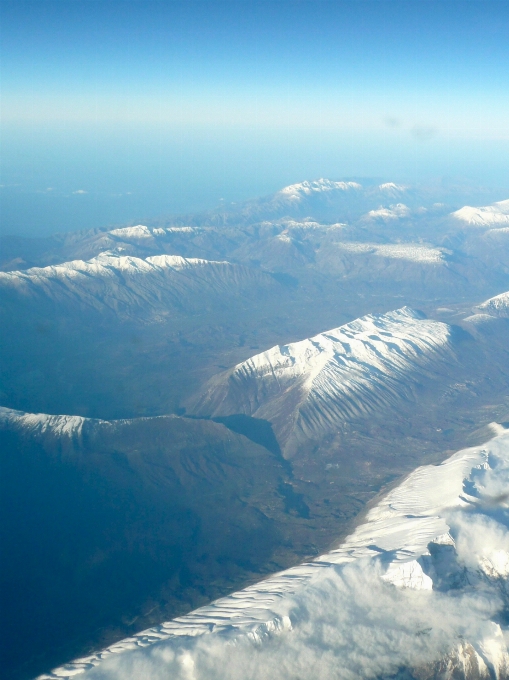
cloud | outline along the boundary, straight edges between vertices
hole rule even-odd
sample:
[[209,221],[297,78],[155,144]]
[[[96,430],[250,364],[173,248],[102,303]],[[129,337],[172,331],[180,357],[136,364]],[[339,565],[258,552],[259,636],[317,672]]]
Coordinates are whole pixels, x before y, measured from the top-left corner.
[[87,194],[88,192],[86,190],[80,189],[72,192],[74,193],[72,194]]
[[490,618],[501,603],[494,593],[467,594],[457,597],[428,591],[402,590],[382,581],[380,561],[368,560],[328,570],[308,585],[305,591],[288,602],[293,629],[261,642],[244,637],[206,635],[195,639],[175,639],[134,653],[110,658],[93,671],[86,674],[87,680],[116,680],[130,677],[139,680],[296,680],[354,680],[395,673],[400,667],[417,667],[438,660],[456,644],[460,638],[482,640],[493,634]]

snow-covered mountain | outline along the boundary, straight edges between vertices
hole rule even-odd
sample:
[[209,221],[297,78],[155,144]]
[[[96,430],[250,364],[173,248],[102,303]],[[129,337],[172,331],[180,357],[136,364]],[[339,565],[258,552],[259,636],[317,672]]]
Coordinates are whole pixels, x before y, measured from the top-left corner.
[[449,192],[438,189],[422,191],[415,187],[406,186],[392,182],[379,183],[370,178],[355,180],[350,179],[332,180],[325,177],[313,180],[306,180],[286,186],[266,196],[236,204],[225,205],[198,215],[187,215],[179,218],[182,224],[198,226],[212,225],[223,226],[238,224],[244,225],[265,220],[274,220],[286,217],[312,217],[319,220],[357,219],[368,211],[396,203],[404,203],[414,208],[443,199]]
[[479,309],[488,314],[501,317],[509,317],[509,292],[505,292],[490,299],[479,305]]
[[309,197],[315,195],[326,195],[330,193],[358,191],[362,190],[362,185],[357,182],[333,181],[323,178],[313,181],[306,181],[287,186],[276,193],[275,200],[281,199],[293,202],[301,202],[305,197]]
[[342,423],[398,404],[411,397],[413,388],[420,379],[453,359],[453,346],[450,327],[440,322],[427,320],[423,315],[407,307],[382,315],[370,315],[302,341],[274,347],[243,362],[228,371],[213,378],[192,406],[193,413],[213,416],[243,413],[272,422],[279,440],[289,456],[297,442],[319,439],[327,433],[338,429]]
[[509,227],[509,200],[504,200],[488,206],[478,207],[466,206],[452,213],[451,217],[458,222],[466,226],[490,228],[497,227]]
[[397,204],[370,210],[364,218],[368,220],[379,220],[383,222],[398,220],[410,217],[411,211],[406,205],[402,203]]
[[0,407],[0,428],[5,429],[11,429],[21,433],[26,437],[34,437],[42,440],[46,437],[53,440],[58,439],[72,441],[81,437],[84,425],[95,426],[104,424],[108,421],[95,420],[73,415],[58,415],[27,413],[3,407]]
[[465,206],[453,212],[449,203],[440,202],[441,190],[423,190],[390,182],[380,183],[320,179],[292,184],[266,197],[228,206],[206,213],[153,222],[151,226],[140,225],[62,235],[39,240],[3,239],[0,266],[6,270],[26,269],[32,264],[47,266],[78,260],[89,261],[107,252],[112,256],[134,257],[145,260],[164,254],[192,259],[227,260],[273,271],[308,276],[314,269],[318,275],[349,280],[382,281],[384,286],[417,286],[435,295],[441,289],[451,291],[471,288],[492,290],[494,285],[503,287],[509,275],[507,260],[509,250],[508,201],[502,201],[480,208]]
[[165,317],[175,311],[185,309],[188,313],[211,304],[222,304],[230,297],[256,295],[261,290],[270,290],[278,285],[269,275],[241,265],[168,255],[153,256],[144,259],[105,252],[88,261],[79,260],[41,268],[34,268],[24,271],[0,272],[0,288],[2,300],[17,304],[52,305],[67,309],[113,313],[120,318],[145,318],[149,316],[154,320]]
[[419,467],[369,511],[363,523],[337,548],[309,562],[283,572],[179,618],[161,624],[44,675],[38,680],[53,680],[77,676],[89,680],[122,680],[170,677],[174,680],[261,680],[267,677],[282,680],[298,677],[333,678],[343,680],[396,677],[439,678],[503,680],[509,677],[509,631],[507,624],[509,609],[509,432],[494,424],[496,436],[484,445],[460,451],[440,465]]
[[341,277],[343,281],[352,280],[363,282],[377,282],[387,290],[396,291],[425,289],[430,290],[439,290],[445,286],[462,288],[465,284],[465,279],[461,274],[461,269],[454,264],[450,264],[452,254],[450,250],[421,243],[383,243],[331,240],[323,245],[315,254],[316,265],[321,271],[333,276]]

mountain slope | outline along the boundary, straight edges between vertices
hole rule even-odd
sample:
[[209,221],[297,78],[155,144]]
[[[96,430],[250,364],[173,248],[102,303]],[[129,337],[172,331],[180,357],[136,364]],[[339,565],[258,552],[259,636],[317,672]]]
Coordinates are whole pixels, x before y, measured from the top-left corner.
[[507,623],[509,608],[509,524],[507,490],[509,479],[509,432],[494,424],[498,436],[481,446],[460,451],[440,465],[421,466],[370,510],[363,523],[335,550],[188,614],[143,632],[102,651],[39,678],[53,680],[73,675],[89,680],[106,677],[116,680],[131,678],[134,670],[141,677],[171,677],[177,680],[225,680],[315,677],[317,667],[321,677],[348,680],[352,678],[463,678],[467,680],[505,680],[509,675],[509,646]]
[[370,315],[312,338],[287,345],[274,347],[240,364],[213,379],[191,406],[193,413],[210,415],[227,415],[239,412],[272,421],[279,440],[287,454],[291,454],[296,442],[319,439],[345,422],[397,405],[411,397],[413,386],[424,376],[453,359],[452,329],[444,323],[427,320],[420,314],[407,307],[384,315]]
[[274,560],[289,560],[287,532],[293,533],[278,487],[287,476],[278,456],[218,423],[170,416],[115,421],[26,413],[0,408],[0,537],[3,552],[0,569],[1,608],[1,666],[6,678],[25,678],[94,647],[201,604],[242,584]]
[[509,227],[509,200],[505,200],[493,204],[489,206],[479,207],[466,206],[452,213],[451,217],[458,222],[467,226],[478,227]]
[[491,315],[502,317],[509,317],[509,292],[505,292],[490,299],[479,305],[479,309]]
[[206,308],[211,302],[221,306],[228,297],[256,295],[259,290],[278,286],[267,274],[239,265],[233,265],[227,262],[218,262],[164,255],[149,257],[145,259],[103,253],[87,262],[79,260],[42,268],[0,273],[0,289],[3,303],[15,306],[30,304],[37,308],[42,305],[82,312],[93,311],[104,314],[114,314],[118,318],[151,318],[156,321],[160,314],[167,315],[173,311],[185,309],[187,314]]

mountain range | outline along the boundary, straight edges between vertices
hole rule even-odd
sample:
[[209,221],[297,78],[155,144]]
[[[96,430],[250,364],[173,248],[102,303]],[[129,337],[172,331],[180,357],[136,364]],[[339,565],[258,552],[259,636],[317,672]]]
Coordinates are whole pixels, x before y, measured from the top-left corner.
[[[326,659],[340,655],[351,677],[414,679],[507,677],[506,500],[504,494],[509,414],[509,241],[507,200],[471,207],[482,196],[456,188],[418,187],[351,179],[298,182],[267,197],[198,214],[36,239],[3,238],[0,254],[1,369],[0,412],[2,507],[0,526],[6,557],[2,565],[2,663],[10,680],[69,677],[80,672],[91,678],[146,677],[224,678],[213,664],[226,664],[222,644],[232,651],[231,679],[258,678],[255,659],[275,669],[275,650],[289,648],[287,677],[307,677],[322,657],[324,677],[334,677]],[[397,628],[375,606],[378,600],[385,605]],[[386,653],[399,660],[397,667],[382,663]],[[396,652],[388,639],[407,641]],[[349,621],[364,635],[352,639]],[[381,636],[377,653],[366,643]],[[413,611],[408,630],[401,612]],[[364,665],[367,658],[380,659],[380,666]]]

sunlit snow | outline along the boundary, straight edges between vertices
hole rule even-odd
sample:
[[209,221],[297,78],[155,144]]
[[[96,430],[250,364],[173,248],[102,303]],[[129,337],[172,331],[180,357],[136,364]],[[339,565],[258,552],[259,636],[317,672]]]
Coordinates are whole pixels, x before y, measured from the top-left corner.
[[467,225],[481,227],[505,226],[509,225],[509,200],[504,200],[485,207],[476,207],[466,206],[452,213],[452,217],[456,220],[462,222]]
[[429,320],[409,308],[403,308],[383,315],[370,315],[302,341],[274,347],[237,365],[228,373],[213,379],[195,407],[195,412],[207,415],[227,415],[240,412],[271,421],[285,450],[289,452],[296,441],[319,437],[347,421],[399,403],[411,397],[411,389],[416,377],[425,375],[453,357],[449,325]]

